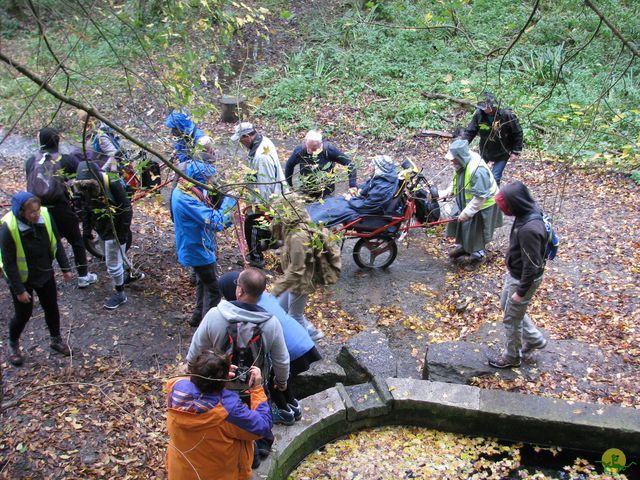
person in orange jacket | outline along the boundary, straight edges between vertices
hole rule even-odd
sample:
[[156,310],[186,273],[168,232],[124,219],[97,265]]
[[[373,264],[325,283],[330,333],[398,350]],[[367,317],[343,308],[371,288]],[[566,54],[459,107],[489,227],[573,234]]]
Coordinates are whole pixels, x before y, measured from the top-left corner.
[[190,377],[178,377],[167,381],[167,424],[169,439],[166,461],[169,480],[246,480],[250,479],[254,447],[252,442],[268,434],[272,426],[271,411],[263,388],[260,369],[254,366],[249,369],[250,397],[250,407],[244,404],[237,393],[224,388],[227,381],[233,381],[235,369],[226,356],[212,351],[206,351],[199,355],[191,366]]

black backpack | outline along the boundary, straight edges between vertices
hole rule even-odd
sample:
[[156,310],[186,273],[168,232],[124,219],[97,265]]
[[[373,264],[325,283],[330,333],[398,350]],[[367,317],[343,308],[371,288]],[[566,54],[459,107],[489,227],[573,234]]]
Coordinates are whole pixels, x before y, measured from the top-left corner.
[[56,175],[58,171],[61,167],[59,161],[61,157],[59,154],[52,154],[49,152],[43,152],[41,158],[34,157],[28,162],[27,179],[27,191],[40,198],[43,204],[52,204],[67,200],[67,190],[62,179]]
[[413,195],[415,199],[415,208],[416,206],[415,216],[420,223],[424,224],[436,221],[440,219],[440,208],[437,200],[438,196],[438,192],[437,187],[431,185],[429,193],[423,189],[420,189],[414,192]]
[[223,350],[233,365],[237,365],[235,380],[228,383],[227,388],[234,390],[246,390],[250,388],[248,371],[250,367],[255,365],[261,369],[264,381],[268,378],[269,367],[267,359],[266,350],[260,326],[250,322],[234,321],[230,321],[227,330],[227,338]]

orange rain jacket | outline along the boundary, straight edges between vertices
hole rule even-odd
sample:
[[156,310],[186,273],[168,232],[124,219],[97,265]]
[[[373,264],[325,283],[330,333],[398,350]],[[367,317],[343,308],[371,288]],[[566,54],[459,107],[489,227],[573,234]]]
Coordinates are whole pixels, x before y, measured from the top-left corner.
[[268,434],[272,426],[271,412],[262,386],[255,387],[250,390],[251,410],[246,406],[236,392],[225,390],[217,394],[202,394],[187,377],[178,377],[167,382],[167,424],[169,436],[169,444],[166,459],[169,480],[243,480],[251,478],[251,466],[253,459],[253,441]]

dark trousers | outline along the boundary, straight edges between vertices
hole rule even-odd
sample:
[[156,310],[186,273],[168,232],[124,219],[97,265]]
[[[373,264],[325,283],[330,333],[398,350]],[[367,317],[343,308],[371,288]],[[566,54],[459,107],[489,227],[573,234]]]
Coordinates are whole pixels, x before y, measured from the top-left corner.
[[197,304],[195,308],[200,308],[201,315],[202,319],[210,309],[218,305],[221,299],[215,267],[215,262],[211,264],[202,266],[198,266],[193,268],[196,274],[196,281],[197,297],[201,297],[196,299]]
[[55,280],[52,274],[49,281],[42,286],[37,288],[27,287],[27,291],[32,297],[31,302],[27,303],[20,302],[12,290],[11,293],[15,312],[15,316],[9,321],[9,339],[11,343],[17,343],[26,325],[32,314],[33,308],[33,290],[37,293],[40,304],[44,311],[45,320],[51,336],[55,337],[60,335],[60,317],[57,300],[57,292]]
[[274,386],[275,384],[275,378],[274,373],[272,368],[270,374],[269,388],[269,392],[272,402],[276,404],[279,409],[287,409],[287,404],[290,403],[292,404],[295,399],[295,395],[292,392],[289,381],[287,384],[287,389],[284,391],[277,390]]
[[70,206],[61,204],[47,208],[54,221],[61,237],[65,238],[70,245],[73,251],[76,268],[79,276],[86,276],[88,273],[87,256],[79,226],[79,219]]
[[247,247],[247,253],[250,259],[258,260],[263,258],[262,250],[260,246],[260,241],[270,239],[271,237],[271,233],[268,229],[260,228],[258,224],[264,219],[264,215],[261,213],[250,213],[245,216],[244,231]]

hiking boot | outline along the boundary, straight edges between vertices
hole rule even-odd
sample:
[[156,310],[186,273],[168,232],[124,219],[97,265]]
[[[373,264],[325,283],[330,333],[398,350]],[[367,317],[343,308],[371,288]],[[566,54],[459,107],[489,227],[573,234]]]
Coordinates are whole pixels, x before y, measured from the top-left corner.
[[124,284],[126,285],[131,284],[137,281],[141,280],[145,278],[145,274],[141,271],[137,271],[133,273],[129,271],[126,276],[124,280]]
[[461,245],[458,245],[454,247],[454,248],[450,250],[448,254],[450,258],[454,259],[466,254],[465,250],[464,249]]
[[23,365],[24,357],[21,351],[19,343],[15,343],[9,342],[9,353],[10,351],[9,360],[10,363],[15,366],[19,366]]
[[286,410],[284,409],[279,409],[274,403],[271,409],[273,424],[280,424],[290,426],[295,423],[295,418],[293,412],[288,406]]
[[293,402],[295,403],[288,403],[287,405],[294,415],[294,419],[295,421],[299,421],[301,419],[302,415],[302,410],[300,405],[298,401],[294,399]]
[[510,360],[504,353],[497,356],[489,357],[488,362],[489,365],[495,368],[503,369],[510,368],[519,367],[521,364],[521,359],[519,358],[514,360]]
[[56,336],[51,338],[50,344],[50,348],[55,351],[65,356],[71,356],[71,351],[67,343],[63,341],[63,340],[60,336]]
[[548,341],[543,337],[541,341],[535,344],[530,344],[525,342],[521,350],[522,354],[526,354],[534,350],[539,349],[544,349],[547,345]]
[[124,291],[115,291],[111,297],[104,303],[104,308],[111,310],[118,308],[121,305],[127,302],[127,297]]
[[260,252],[256,252],[254,251],[249,254],[248,262],[251,267],[259,268],[260,269],[264,268],[265,262],[264,255]]
[[96,283],[98,276],[94,273],[90,273],[90,272],[86,274],[88,275],[78,277],[78,288],[82,289],[88,287],[92,284]]

